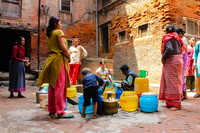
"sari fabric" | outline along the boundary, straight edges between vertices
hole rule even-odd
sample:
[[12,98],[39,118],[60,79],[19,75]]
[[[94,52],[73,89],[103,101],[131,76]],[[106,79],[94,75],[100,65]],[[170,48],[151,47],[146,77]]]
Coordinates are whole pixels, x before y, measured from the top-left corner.
[[162,100],[177,100],[181,98],[182,90],[182,71],[182,63],[183,65],[182,55],[171,55],[171,57],[165,61],[165,65],[163,65],[161,80],[160,89],[159,99]]
[[[180,108],[181,106],[182,87],[182,72],[183,62],[183,58],[182,54],[176,54],[172,55],[172,54],[167,58],[165,59],[163,64],[161,80],[160,85],[159,99],[161,100],[165,100],[166,101],[166,105],[172,107]],[[183,41],[179,38],[177,33],[169,33],[165,35],[164,35],[162,39],[162,43],[161,50],[162,55],[164,54],[166,46],[166,44],[170,39],[174,38],[181,43],[181,52],[185,51],[185,48],[183,44]],[[175,45],[174,43],[173,45]]]
[[[54,30],[53,32],[52,30],[52,35],[48,38],[48,42],[50,53],[44,65],[38,80],[37,85],[42,85],[43,83],[47,83],[54,88],[56,87],[57,80],[59,75],[62,64],[63,62],[65,66],[65,71],[68,72],[68,61],[67,57],[63,54],[58,42],[58,38],[64,36],[64,32],[63,34],[62,30]],[[66,86],[68,87],[70,86],[68,73],[66,73]],[[66,45],[67,48],[68,46],[68,45],[67,41],[65,41]]]
[[22,92],[26,90],[25,87],[25,66],[23,60],[24,58],[25,60],[25,48],[22,46],[15,45],[12,49],[12,54],[11,59],[9,65],[9,89],[7,89],[11,92]]

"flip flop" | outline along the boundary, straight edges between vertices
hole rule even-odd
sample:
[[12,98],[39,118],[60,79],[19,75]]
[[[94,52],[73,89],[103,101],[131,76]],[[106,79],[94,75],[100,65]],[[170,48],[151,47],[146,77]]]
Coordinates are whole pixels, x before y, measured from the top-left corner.
[[65,116],[59,116],[58,119],[67,119],[74,118],[74,115],[69,115]]

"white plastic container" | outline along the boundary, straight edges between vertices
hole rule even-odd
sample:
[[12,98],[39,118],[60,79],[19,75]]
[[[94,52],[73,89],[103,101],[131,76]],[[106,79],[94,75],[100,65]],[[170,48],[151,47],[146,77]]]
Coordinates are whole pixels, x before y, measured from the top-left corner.
[[48,105],[48,94],[41,94],[39,95],[40,99],[40,108],[46,108]]

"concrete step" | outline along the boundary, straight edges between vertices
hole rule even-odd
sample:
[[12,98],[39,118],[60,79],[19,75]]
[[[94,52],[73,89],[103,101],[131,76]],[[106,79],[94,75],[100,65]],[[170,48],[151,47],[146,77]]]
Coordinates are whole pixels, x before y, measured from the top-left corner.
[[[0,81],[4,81],[9,80],[9,73],[7,72],[0,72]],[[27,73],[25,75],[25,79],[28,80],[35,80],[35,76],[31,74]]]
[[[0,86],[7,87],[9,86],[9,81],[8,80],[6,81],[0,81]],[[26,86],[32,86],[36,83],[35,82],[34,80],[26,80]]]

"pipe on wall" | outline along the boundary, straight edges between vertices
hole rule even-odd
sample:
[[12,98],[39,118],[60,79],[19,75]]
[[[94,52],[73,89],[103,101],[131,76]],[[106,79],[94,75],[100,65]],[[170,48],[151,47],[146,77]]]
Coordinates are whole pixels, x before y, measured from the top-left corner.
[[41,0],[39,0],[38,3],[38,43],[37,41],[38,45],[38,53],[37,51],[38,59],[38,64],[37,69],[40,70],[40,17],[41,13],[40,9],[41,5]]
[[98,48],[98,42],[99,44],[98,38],[99,34],[98,33],[98,0],[96,0],[96,58],[98,58],[98,51],[99,53]]

